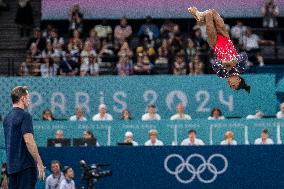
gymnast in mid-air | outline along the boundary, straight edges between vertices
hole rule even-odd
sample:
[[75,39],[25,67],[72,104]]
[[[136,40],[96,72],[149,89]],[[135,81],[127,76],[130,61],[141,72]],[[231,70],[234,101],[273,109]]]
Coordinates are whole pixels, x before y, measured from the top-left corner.
[[211,48],[215,51],[216,58],[212,59],[211,62],[213,70],[215,71],[218,77],[223,78],[227,78],[228,83],[230,87],[234,90],[238,90],[243,89],[250,94],[250,87],[240,75],[246,71],[247,67],[248,58],[246,52],[238,53],[236,50],[225,27],[224,21],[218,13],[217,11],[210,9],[203,12],[198,11],[197,7],[191,7],[187,9],[194,17],[197,21],[206,24],[206,30],[208,38],[208,43]]

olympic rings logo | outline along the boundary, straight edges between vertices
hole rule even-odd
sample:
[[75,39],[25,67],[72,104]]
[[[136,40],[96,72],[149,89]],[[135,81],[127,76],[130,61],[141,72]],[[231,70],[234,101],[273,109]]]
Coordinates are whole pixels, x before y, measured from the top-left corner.
[[[202,155],[198,154],[190,154],[185,161],[184,159],[181,155],[177,154],[172,154],[168,156],[167,156],[165,160],[164,161],[164,167],[166,171],[170,174],[175,176],[178,181],[183,184],[188,184],[194,181],[195,177],[196,178],[202,183],[207,184],[214,182],[217,178],[218,175],[223,173],[227,170],[228,166],[228,161],[226,157],[224,155],[220,154],[214,154],[209,157],[207,161],[205,159]],[[173,170],[171,170],[168,166],[168,161],[172,159],[176,159],[180,160],[181,163]],[[219,158],[224,161],[224,167],[220,170],[218,170],[214,164],[212,162],[213,158],[214,160],[215,158]],[[213,177],[210,179],[203,179],[201,175],[207,168],[209,172],[213,174]],[[200,159],[202,163],[196,168],[189,162],[194,158],[198,158]],[[192,175],[190,178],[186,179],[181,179],[180,175],[185,169]]]

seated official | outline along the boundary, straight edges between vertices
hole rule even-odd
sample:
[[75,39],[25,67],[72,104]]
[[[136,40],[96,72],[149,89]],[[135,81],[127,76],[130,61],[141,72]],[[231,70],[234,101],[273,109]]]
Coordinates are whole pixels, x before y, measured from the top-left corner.
[[149,139],[150,140],[146,141],[144,145],[147,146],[162,146],[164,145],[162,141],[158,140],[157,136],[158,134],[157,130],[155,129],[153,129],[149,131]]
[[197,133],[196,132],[196,131],[192,129],[190,130],[189,130],[188,134],[188,138],[184,139],[181,144],[183,146],[199,145],[204,145],[204,142],[200,139],[196,138]]
[[276,117],[278,119],[283,119],[284,117],[284,103],[281,103],[280,106],[280,110],[281,111],[277,112]]
[[221,143],[221,145],[237,145],[237,141],[236,141],[232,138],[234,138],[234,135],[232,131],[227,131],[225,134],[225,141],[224,139]]
[[211,111],[211,113],[209,117],[208,116],[208,120],[224,120],[225,118],[222,114],[221,110],[218,108],[213,108]]
[[161,120],[161,116],[160,115],[156,113],[156,109],[155,105],[149,105],[147,109],[147,113],[142,116],[142,120],[145,121]]
[[131,131],[127,131],[125,134],[124,141],[125,144],[132,144],[132,146],[138,146],[138,143],[134,141],[133,137],[133,133]]
[[176,114],[172,116],[171,116],[170,120],[190,120],[192,119],[190,115],[186,114],[185,115],[184,108],[183,103],[182,105],[181,103],[177,105],[176,110]]
[[107,112],[107,108],[105,104],[100,104],[99,107],[99,113],[93,116],[92,120],[95,121],[112,121],[113,119],[112,115],[108,114]]
[[256,111],[256,114],[252,115],[249,115],[245,118],[248,119],[262,119],[264,117],[264,113],[260,111]]
[[[96,138],[93,133],[92,131],[88,130],[87,130],[83,132],[83,139],[88,139],[86,140],[91,139],[96,139]],[[96,142],[96,146],[100,146],[97,140]],[[88,147],[88,144],[87,145]]]
[[268,129],[263,129],[261,133],[261,137],[255,140],[255,144],[258,145],[271,145],[275,143],[273,141],[270,137],[269,139],[269,133]]
[[82,107],[78,107],[77,109],[76,107],[76,111],[75,115],[74,115],[69,118],[70,121],[87,121],[87,119],[84,115],[84,111]]

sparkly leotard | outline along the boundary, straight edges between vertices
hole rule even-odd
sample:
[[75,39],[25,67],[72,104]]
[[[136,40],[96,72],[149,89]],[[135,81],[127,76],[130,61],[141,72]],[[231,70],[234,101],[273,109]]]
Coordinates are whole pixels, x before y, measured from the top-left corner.
[[[216,73],[218,77],[222,78],[226,78],[232,75],[237,75],[246,71],[247,67],[247,60],[248,60],[247,56],[245,52],[241,53],[238,54],[231,40],[228,38],[222,35],[218,34],[217,38],[217,42],[214,48],[217,58],[211,60],[212,67],[213,69]],[[230,71],[227,71],[225,67],[222,63],[224,61],[228,62],[233,60],[237,61],[236,67],[235,65]]]
[[218,59],[222,61],[230,61],[235,59],[238,54],[231,40],[228,38],[222,35],[218,34],[217,38],[217,42],[214,48],[214,50]]

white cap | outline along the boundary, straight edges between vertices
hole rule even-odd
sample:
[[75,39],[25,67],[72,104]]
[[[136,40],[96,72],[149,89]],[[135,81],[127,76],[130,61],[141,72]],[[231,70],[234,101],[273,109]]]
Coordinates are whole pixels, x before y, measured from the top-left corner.
[[99,110],[102,109],[106,109],[106,105],[104,104],[100,104],[99,106]]
[[131,131],[127,131],[125,134],[125,137],[133,137],[133,133]]

